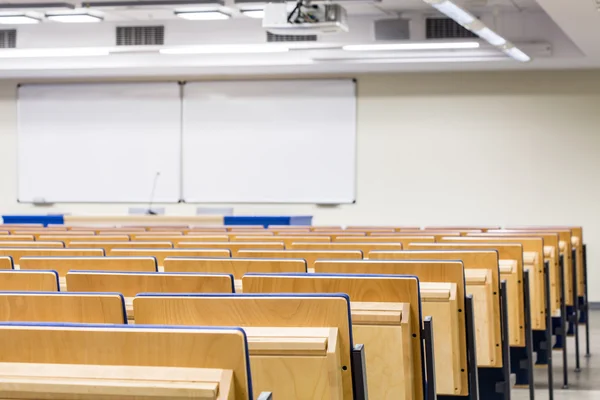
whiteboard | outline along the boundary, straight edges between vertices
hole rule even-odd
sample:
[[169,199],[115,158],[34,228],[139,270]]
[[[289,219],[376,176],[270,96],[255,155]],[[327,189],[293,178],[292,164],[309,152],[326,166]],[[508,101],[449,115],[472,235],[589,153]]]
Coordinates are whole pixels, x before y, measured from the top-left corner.
[[149,202],[155,177],[159,172],[154,201],[159,202],[177,202],[180,198],[181,130],[181,104],[180,87],[176,82],[166,83],[100,83],[68,84],[29,84],[20,86],[18,94],[18,200],[25,202]]
[[184,86],[183,117],[183,196],[187,202],[209,202],[312,203],[335,204],[354,202],[355,197],[356,143],[356,97],[354,80],[300,80],[189,82]]

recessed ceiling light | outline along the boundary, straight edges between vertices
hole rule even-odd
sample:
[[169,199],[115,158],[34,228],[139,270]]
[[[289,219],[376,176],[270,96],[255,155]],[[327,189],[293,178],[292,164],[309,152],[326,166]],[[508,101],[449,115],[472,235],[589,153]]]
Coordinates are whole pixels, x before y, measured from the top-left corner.
[[408,42],[404,43],[393,43],[371,44],[367,44],[347,45],[343,46],[343,50],[350,51],[386,51],[409,50],[431,50],[454,49],[472,49],[479,48],[480,46],[479,42],[473,41],[467,42],[451,42],[441,43],[443,42],[432,43],[416,42],[412,43]]
[[175,11],[175,15],[181,18],[189,20],[225,20],[230,18],[230,15],[226,13],[219,10],[199,10],[195,11]]
[[95,23],[100,22],[104,19],[100,16],[96,15],[85,12],[77,12],[73,13],[59,13],[46,14],[47,18],[52,21],[64,23]]
[[20,24],[35,24],[39,23],[41,19],[33,16],[22,13],[12,13],[10,14],[0,14],[0,24],[11,24],[15,25]]
[[241,10],[242,14],[250,18],[260,19],[264,19],[264,13],[265,15],[264,9],[260,8],[262,9],[243,9]]

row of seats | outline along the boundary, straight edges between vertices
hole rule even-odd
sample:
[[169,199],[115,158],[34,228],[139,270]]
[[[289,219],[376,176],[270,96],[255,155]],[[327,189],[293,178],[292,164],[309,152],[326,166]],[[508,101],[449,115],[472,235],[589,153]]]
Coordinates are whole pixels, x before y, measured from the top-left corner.
[[[124,240],[101,241],[99,231],[93,231],[93,239],[82,242],[96,244],[98,249],[59,249],[42,246],[45,238],[40,228],[29,231],[34,240],[22,240],[40,247],[13,247],[10,237],[23,234],[22,228],[6,230],[10,248],[0,248],[0,268],[6,268],[0,275],[0,290],[68,290],[72,292],[118,292],[126,297],[111,296],[122,322],[135,320],[136,324],[216,325],[219,318],[204,320],[191,318],[199,313],[186,309],[198,296],[178,296],[173,293],[299,293],[347,293],[350,300],[350,314],[355,342],[366,345],[368,393],[374,398],[420,398],[429,387],[422,381],[426,360],[420,348],[423,316],[434,316],[435,359],[447,361],[435,365],[437,393],[441,395],[473,396],[473,372],[509,368],[503,342],[515,348],[526,348],[526,320],[533,330],[547,331],[544,260],[554,269],[552,313],[561,312],[556,306],[560,277],[568,275],[558,265],[561,229],[489,232],[478,229],[443,231],[422,231],[411,234],[377,236],[376,228],[350,232],[345,231],[316,235],[283,235],[286,241],[276,239],[277,233],[260,231],[261,241],[250,241],[254,235],[223,235],[228,241],[191,241],[193,249],[133,248],[105,248],[115,243],[138,243],[128,232]],[[137,305],[147,301],[146,297],[158,298],[148,310],[162,315],[149,320],[141,319]],[[473,337],[469,339],[468,295],[473,297]],[[74,244],[79,233],[63,233],[61,244]],[[259,385],[261,389],[280,391],[276,379]],[[505,297],[508,307],[502,308],[500,283],[507,282]],[[64,316],[48,322],[102,322],[82,319],[66,320]],[[40,321],[47,312],[40,312],[27,321]],[[182,319],[164,317],[171,312],[183,315]],[[221,304],[223,297],[201,297]],[[172,296],[140,295],[152,293],[172,293]],[[287,392],[288,398],[310,398]],[[197,307],[191,310],[205,309],[206,301]],[[228,311],[239,320],[240,312]],[[566,256],[567,249],[564,244],[560,255]],[[173,312],[180,304],[184,304],[182,311]],[[20,286],[10,286],[7,282],[20,282]],[[502,314],[507,314],[508,323],[503,323]],[[231,320],[227,325],[244,326]],[[525,307],[526,297],[531,301],[530,307]],[[183,231],[170,237],[186,236]],[[209,237],[208,232],[201,232],[200,237]],[[277,244],[277,249],[261,246]],[[207,247],[194,249],[199,243]],[[38,278],[45,283],[33,284]],[[52,304],[49,299],[39,304]],[[392,294],[386,296],[388,285]],[[345,250],[336,250],[342,244]]]

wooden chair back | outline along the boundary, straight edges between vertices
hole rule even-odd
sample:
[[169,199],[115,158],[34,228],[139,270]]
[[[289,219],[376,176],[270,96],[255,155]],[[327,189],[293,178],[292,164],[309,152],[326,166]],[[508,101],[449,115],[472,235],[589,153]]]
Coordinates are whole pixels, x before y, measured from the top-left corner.
[[30,271],[8,270],[0,270],[0,291],[25,291],[48,292],[57,292],[59,289],[59,277],[56,271]]

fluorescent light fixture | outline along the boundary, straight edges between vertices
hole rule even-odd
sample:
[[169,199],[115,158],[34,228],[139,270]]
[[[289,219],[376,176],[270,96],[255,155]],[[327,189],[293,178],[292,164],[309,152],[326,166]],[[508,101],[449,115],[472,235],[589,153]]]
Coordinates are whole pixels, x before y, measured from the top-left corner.
[[439,3],[429,3],[439,11],[463,26],[468,25],[474,22],[476,18],[468,12],[451,2],[447,0]]
[[477,34],[477,35],[491,44],[495,46],[502,46],[506,44],[507,43],[506,39],[505,39],[487,27],[485,27],[473,33]]
[[160,49],[161,54],[177,55],[194,54],[237,54],[260,53],[280,53],[289,51],[289,47],[281,44],[226,44],[222,45],[210,45],[186,46]]
[[20,13],[15,14],[0,14],[0,24],[10,24],[14,25],[21,24],[36,24],[40,22],[40,19],[26,14]]
[[104,19],[101,16],[95,15],[85,12],[74,12],[76,13],[46,14],[47,18],[52,21],[64,23],[95,23],[100,22]]
[[259,19],[264,19],[264,13],[265,15],[264,9],[245,9],[247,10],[242,9],[241,12],[244,15],[250,18]]
[[516,47],[511,47],[504,50],[505,53],[514,59],[521,62],[527,62],[531,61],[531,57]]
[[199,10],[195,11],[175,11],[175,15],[181,18],[189,20],[225,20],[230,18],[230,15],[224,12],[217,10]]
[[347,45],[343,46],[343,50],[350,51],[385,51],[408,50],[430,50],[453,49],[475,49],[480,47],[479,42],[473,41],[466,42],[448,42],[426,43],[422,42],[408,43],[397,43],[375,44],[367,44]]
[[37,48],[35,49],[6,49],[0,50],[0,58],[42,58],[65,57],[103,56],[108,56],[110,53],[108,49],[98,48]]

